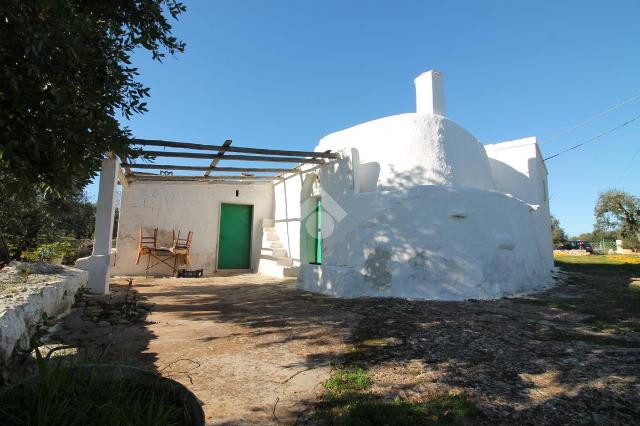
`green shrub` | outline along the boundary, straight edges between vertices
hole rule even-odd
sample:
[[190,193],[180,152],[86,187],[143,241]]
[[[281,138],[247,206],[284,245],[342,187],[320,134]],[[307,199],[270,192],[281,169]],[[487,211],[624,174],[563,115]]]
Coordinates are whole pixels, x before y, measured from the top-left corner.
[[65,240],[55,242],[38,246],[35,250],[23,252],[21,257],[23,261],[34,262],[42,261],[45,262],[50,262],[55,259],[72,256],[74,254],[74,250],[70,242]]
[[105,375],[104,371],[86,372],[61,363],[45,362],[36,351],[39,374],[35,380],[28,380],[12,387],[0,391],[0,424],[8,426],[82,426],[86,425],[103,426],[129,425],[134,426],[146,426],[187,425],[191,424],[191,417],[179,394],[165,382],[144,380],[144,377],[122,374]]

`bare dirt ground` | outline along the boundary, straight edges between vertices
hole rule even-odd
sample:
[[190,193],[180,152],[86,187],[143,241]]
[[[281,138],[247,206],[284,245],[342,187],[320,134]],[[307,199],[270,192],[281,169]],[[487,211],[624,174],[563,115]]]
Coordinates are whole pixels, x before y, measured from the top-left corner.
[[[209,424],[314,423],[313,411],[322,404],[323,383],[330,377],[333,363],[357,362],[367,367],[373,384],[369,392],[385,400],[426,401],[433,395],[451,392],[462,395],[477,407],[479,414],[468,422],[487,424],[640,424],[640,294],[637,283],[640,267],[604,265],[590,266],[565,264],[568,279],[551,290],[534,296],[493,301],[439,302],[380,299],[338,300],[296,290],[294,281],[279,281],[248,274],[197,279],[134,279],[132,287],[154,307],[146,318],[98,324],[87,319],[88,304],[75,308],[54,338],[61,343],[83,346],[102,361],[122,362],[153,370],[186,384],[203,403]],[[114,280],[115,301],[127,286],[125,278]]]

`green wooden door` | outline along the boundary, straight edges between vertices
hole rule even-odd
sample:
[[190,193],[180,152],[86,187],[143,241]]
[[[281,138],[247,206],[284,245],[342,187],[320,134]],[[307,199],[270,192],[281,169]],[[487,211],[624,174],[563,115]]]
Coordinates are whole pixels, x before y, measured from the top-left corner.
[[302,231],[306,233],[304,240],[306,245],[307,261],[312,264],[322,264],[322,235],[321,231],[322,227],[322,211],[321,198],[316,198],[314,209],[305,219]]
[[322,209],[321,200],[319,197],[317,201],[316,212],[317,222],[316,239],[315,263],[320,264],[322,263],[322,231],[321,233],[322,227]]
[[221,207],[219,241],[218,248],[218,269],[250,269],[251,265],[251,240],[252,218],[252,206],[232,204],[222,204]]

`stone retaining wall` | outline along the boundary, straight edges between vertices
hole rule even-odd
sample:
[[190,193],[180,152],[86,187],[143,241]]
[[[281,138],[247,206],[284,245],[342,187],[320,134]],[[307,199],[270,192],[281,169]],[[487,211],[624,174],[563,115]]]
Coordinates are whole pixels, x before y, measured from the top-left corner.
[[[51,266],[35,265],[15,264],[0,271],[0,277],[3,285],[0,289],[0,366],[7,364],[16,349],[30,350],[30,340],[33,335],[44,322],[66,315],[73,304],[78,290],[86,285],[88,280],[88,273],[79,269],[62,266]],[[26,276],[29,271],[35,272]]]

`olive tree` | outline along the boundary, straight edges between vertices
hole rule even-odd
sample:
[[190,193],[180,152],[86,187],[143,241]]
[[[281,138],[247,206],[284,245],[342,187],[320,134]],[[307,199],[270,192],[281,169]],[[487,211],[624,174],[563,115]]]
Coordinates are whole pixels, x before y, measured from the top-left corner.
[[60,197],[48,196],[39,191],[27,188],[19,194],[8,191],[0,185],[0,229],[0,261],[8,257],[19,258],[24,250],[35,248],[39,243],[54,241],[62,237],[77,239],[87,239],[92,237],[95,218],[95,205],[80,191]]
[[624,246],[635,250],[640,249],[640,198],[621,190],[610,189],[600,194],[597,201],[594,209],[594,213],[596,218],[596,227],[603,230],[618,231],[623,239]]
[[563,228],[560,225],[560,221],[556,217],[552,215],[551,218],[551,230],[552,234],[553,246],[555,247],[561,244],[567,240],[567,235]]
[[43,191],[63,194],[81,189],[97,174],[104,154],[110,151],[120,156],[135,156],[140,154],[129,147],[130,131],[118,121],[117,116],[129,117],[147,110],[144,98],[149,96],[149,89],[138,80],[138,70],[130,63],[133,50],[146,50],[158,61],[166,54],[175,54],[184,50],[186,45],[172,36],[170,19],[177,19],[186,7],[177,0],[2,0],[0,10],[0,144],[0,183],[16,190],[26,187],[36,187]]

